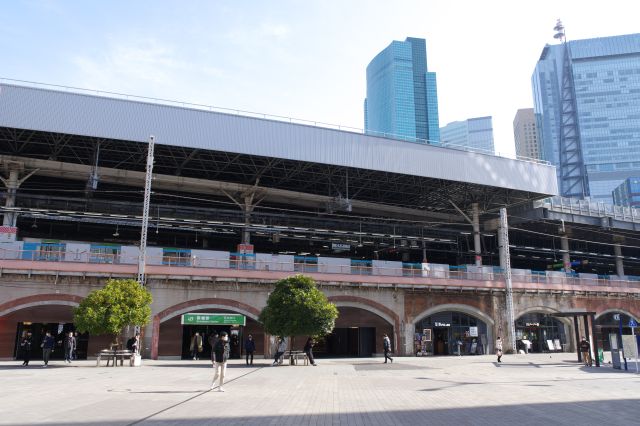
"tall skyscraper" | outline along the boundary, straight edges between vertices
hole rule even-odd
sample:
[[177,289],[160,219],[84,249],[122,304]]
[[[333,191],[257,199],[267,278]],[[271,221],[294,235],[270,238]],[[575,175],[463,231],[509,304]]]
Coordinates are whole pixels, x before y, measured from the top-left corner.
[[440,139],[438,113],[436,79],[436,73],[427,71],[426,43],[424,39],[408,38],[404,41],[394,41],[371,61],[367,67],[367,96],[364,103],[365,131],[370,134],[377,134],[405,140],[434,143],[438,143]]
[[487,117],[472,118],[462,121],[456,121],[448,124],[440,129],[441,144],[444,146],[460,147],[464,147],[473,151],[495,154],[492,121],[492,116]]
[[519,109],[516,114],[513,122],[513,126],[516,154],[520,158],[525,158],[540,159],[540,153],[538,139],[538,133],[536,124],[536,120],[533,108],[529,108],[525,109]]
[[[640,34],[626,35],[564,42],[558,45],[547,45],[543,50],[532,77],[534,106],[540,139],[541,158],[557,166],[560,194],[567,197],[589,198],[595,201],[612,202],[612,191],[628,177],[640,176]],[[559,21],[556,37],[564,41],[564,31]]]
[[632,177],[624,180],[619,186],[615,188],[612,194],[614,203],[616,205],[628,207],[640,207],[640,178],[636,177]]

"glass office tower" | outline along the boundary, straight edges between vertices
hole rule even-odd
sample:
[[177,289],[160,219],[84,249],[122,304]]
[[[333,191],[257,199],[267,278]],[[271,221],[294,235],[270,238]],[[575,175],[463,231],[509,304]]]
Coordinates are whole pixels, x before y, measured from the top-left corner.
[[559,185],[561,195],[612,203],[612,191],[627,178],[640,175],[640,34],[571,41],[557,45],[547,45],[543,50],[532,77],[532,84],[535,114],[540,137],[541,157],[557,166]]
[[399,139],[420,142],[438,143],[440,139],[437,100],[436,74],[427,70],[426,43],[424,39],[408,38],[404,41],[394,41],[371,61],[367,67],[367,96],[364,103],[365,131],[369,134],[386,136]]
[[484,117],[472,118],[462,121],[456,121],[448,124],[440,129],[441,145],[446,146],[465,148],[473,151],[491,154],[495,154],[492,121],[492,116]]

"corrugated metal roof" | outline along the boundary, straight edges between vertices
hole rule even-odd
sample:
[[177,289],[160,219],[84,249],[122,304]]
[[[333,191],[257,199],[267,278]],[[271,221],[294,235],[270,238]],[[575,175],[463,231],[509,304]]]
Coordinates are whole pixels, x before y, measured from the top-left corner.
[[477,153],[461,151],[324,128],[173,106],[6,84],[0,84],[0,126],[103,138],[145,142],[151,134],[156,135],[156,143],[179,146],[358,168],[499,187],[550,195],[557,195],[556,171],[553,166]]

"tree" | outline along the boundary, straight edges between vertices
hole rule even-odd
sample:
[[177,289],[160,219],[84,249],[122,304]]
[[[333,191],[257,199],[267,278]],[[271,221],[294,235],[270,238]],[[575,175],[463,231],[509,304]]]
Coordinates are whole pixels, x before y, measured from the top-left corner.
[[297,275],[277,281],[273,292],[269,296],[266,307],[262,311],[259,318],[265,329],[269,334],[281,336],[290,336],[293,345],[293,336],[299,335],[320,336],[326,335],[333,330],[338,313],[336,306],[328,301],[324,293],[317,288],[315,282],[312,278],[302,275]]
[[151,310],[152,296],[150,292],[136,281],[131,279],[110,279],[104,288],[91,292],[74,310],[74,323],[79,331],[97,335],[107,334],[113,336],[115,342],[120,343],[120,335],[125,326],[144,326],[149,323],[151,316]]

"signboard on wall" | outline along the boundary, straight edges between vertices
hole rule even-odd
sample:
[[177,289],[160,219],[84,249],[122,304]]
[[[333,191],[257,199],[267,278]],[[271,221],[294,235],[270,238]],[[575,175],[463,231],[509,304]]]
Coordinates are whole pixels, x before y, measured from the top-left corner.
[[215,313],[189,313],[181,315],[181,325],[242,325],[242,326],[246,325],[246,316],[239,314]]
[[471,326],[473,327],[469,327],[469,333],[470,337],[478,337],[478,327],[476,326]]

